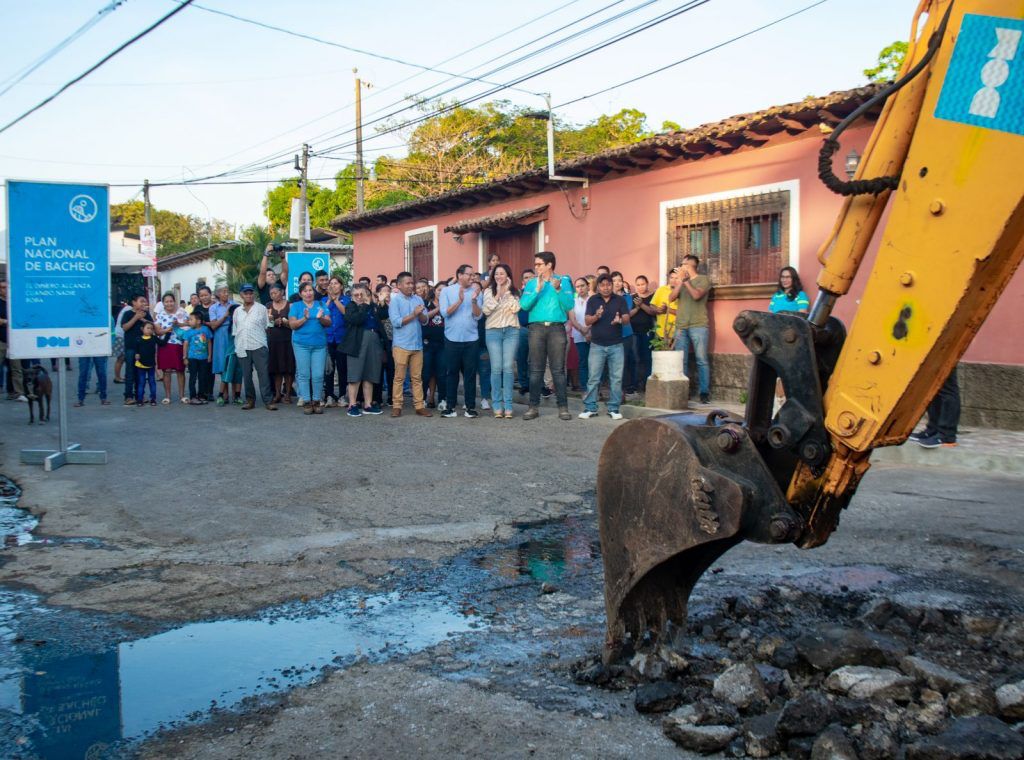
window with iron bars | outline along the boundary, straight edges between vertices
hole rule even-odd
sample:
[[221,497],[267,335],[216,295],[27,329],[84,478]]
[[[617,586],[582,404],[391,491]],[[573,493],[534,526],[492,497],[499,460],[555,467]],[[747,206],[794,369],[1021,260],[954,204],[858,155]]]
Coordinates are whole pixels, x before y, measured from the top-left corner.
[[789,235],[789,190],[781,190],[674,207],[667,210],[668,268],[678,266],[686,255],[695,255],[701,260],[700,271],[708,275],[720,298],[733,286],[774,285],[780,268],[788,261]]
[[434,277],[433,264],[433,232],[426,232],[412,235],[408,238],[407,245],[406,269],[413,274],[414,280],[425,278],[432,281]]

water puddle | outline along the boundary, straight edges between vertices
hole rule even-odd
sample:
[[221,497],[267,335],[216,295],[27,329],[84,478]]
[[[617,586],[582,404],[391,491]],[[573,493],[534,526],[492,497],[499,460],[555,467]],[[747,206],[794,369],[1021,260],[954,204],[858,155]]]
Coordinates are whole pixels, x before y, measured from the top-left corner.
[[585,528],[580,517],[559,518],[553,523],[539,526],[543,534],[545,526],[556,531],[558,536],[544,536],[523,542],[513,546],[497,550],[491,549],[485,554],[476,558],[473,564],[493,575],[510,580],[523,578],[537,582],[555,584],[562,580],[593,572],[595,563],[600,565],[600,548],[590,529]]
[[17,507],[17,503],[21,493],[20,488],[12,481],[0,475],[0,535],[3,547],[21,546],[33,541],[32,531],[38,526],[38,519],[32,516],[28,511]]
[[101,651],[80,652],[55,659],[48,654],[52,642],[18,641],[12,627],[0,628],[3,646],[19,665],[0,670],[0,710],[22,718],[23,733],[13,739],[33,749],[31,755],[47,758],[91,757],[101,746],[146,736],[162,726],[203,717],[212,708],[232,708],[250,696],[270,694],[314,681],[325,669],[343,667],[357,660],[375,662],[415,652],[477,627],[480,622],[436,595],[392,593],[368,596],[347,592],[314,603],[281,607],[254,619],[233,619],[192,624],[144,638],[121,643]]

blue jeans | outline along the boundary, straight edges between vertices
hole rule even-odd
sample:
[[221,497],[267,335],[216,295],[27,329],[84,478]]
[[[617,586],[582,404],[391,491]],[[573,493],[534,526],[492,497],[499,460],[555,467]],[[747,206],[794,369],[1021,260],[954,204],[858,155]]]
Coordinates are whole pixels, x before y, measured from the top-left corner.
[[586,410],[596,412],[598,404],[598,396],[602,375],[606,365],[609,373],[609,398],[606,405],[609,413],[619,411],[622,398],[622,381],[625,357],[624,347],[621,343],[610,346],[603,346],[591,342],[589,354],[589,379],[584,404]]
[[578,373],[579,377],[579,383],[582,389],[586,391],[588,387],[589,373],[589,363],[590,343],[584,340],[575,342],[575,346],[577,350],[579,363]]
[[[300,398],[306,401],[324,401],[324,379],[327,350],[326,346],[305,346],[292,342],[296,365],[296,388]],[[314,393],[316,397],[311,399],[302,397],[309,392]]]
[[708,358],[708,327],[699,327],[681,328],[676,331],[675,350],[683,353],[683,375],[690,376],[687,370],[690,345],[692,344],[697,365],[699,380],[699,394],[704,395],[709,394],[710,376]]
[[492,393],[492,405],[495,410],[512,411],[513,377],[513,366],[519,343],[519,327],[514,326],[486,330],[486,340],[490,362],[490,382]]
[[78,368],[79,375],[78,382],[78,401],[83,403],[86,395],[90,373],[94,367],[97,379],[97,388],[101,401],[107,399],[107,369],[108,357],[101,356],[97,357],[79,357]]
[[135,378],[136,382],[135,389],[135,400],[137,404],[142,404],[145,396],[145,392],[147,384],[150,392],[150,402],[156,402],[156,369],[135,367]]
[[516,356],[516,365],[519,387],[521,391],[525,393],[528,389],[529,383],[529,328],[520,326],[518,336],[518,346]]

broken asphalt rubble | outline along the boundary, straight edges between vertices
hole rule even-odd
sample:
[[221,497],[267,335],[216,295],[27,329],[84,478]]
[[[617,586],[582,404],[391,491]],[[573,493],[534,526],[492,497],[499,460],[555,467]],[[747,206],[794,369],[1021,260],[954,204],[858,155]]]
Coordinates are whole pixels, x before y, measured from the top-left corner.
[[575,680],[613,690],[634,690],[636,711],[659,717],[664,734],[685,749],[706,754],[721,752],[730,757],[889,760],[1024,759],[1024,621],[1002,610],[970,615],[940,601],[904,601],[855,592],[834,595],[780,586],[745,598],[731,597],[691,611],[687,632],[668,630],[659,642],[641,642],[619,663],[604,665],[596,657],[576,664]]

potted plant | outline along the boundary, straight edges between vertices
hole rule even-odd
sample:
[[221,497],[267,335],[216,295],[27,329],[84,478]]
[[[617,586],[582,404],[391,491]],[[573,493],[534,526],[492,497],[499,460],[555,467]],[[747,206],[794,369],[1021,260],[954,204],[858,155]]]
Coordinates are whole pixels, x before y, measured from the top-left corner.
[[656,329],[652,329],[650,343],[652,350],[652,358],[651,375],[661,380],[672,380],[685,379],[682,370],[682,363],[681,356],[673,349],[674,337],[667,337],[660,334]]

